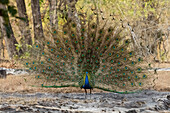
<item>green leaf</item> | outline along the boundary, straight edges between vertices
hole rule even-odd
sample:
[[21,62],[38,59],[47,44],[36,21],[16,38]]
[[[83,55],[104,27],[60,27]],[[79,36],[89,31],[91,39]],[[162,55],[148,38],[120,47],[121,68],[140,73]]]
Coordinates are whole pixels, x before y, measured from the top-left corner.
[[7,10],[1,9],[0,10],[0,16],[3,16],[4,20],[6,18],[8,18],[8,14]]
[[0,0],[0,3],[5,5],[9,4],[9,0]]
[[13,16],[15,16],[17,13],[17,11],[14,6],[8,6],[8,12]]
[[44,1],[45,0],[40,0],[39,2],[40,6]]
[[31,2],[27,5],[30,6],[31,6]]

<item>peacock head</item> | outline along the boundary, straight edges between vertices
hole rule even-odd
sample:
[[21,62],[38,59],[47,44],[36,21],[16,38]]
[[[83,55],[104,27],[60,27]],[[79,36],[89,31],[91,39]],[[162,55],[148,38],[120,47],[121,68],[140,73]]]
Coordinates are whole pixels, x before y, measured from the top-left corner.
[[86,76],[88,73],[89,72],[86,72]]

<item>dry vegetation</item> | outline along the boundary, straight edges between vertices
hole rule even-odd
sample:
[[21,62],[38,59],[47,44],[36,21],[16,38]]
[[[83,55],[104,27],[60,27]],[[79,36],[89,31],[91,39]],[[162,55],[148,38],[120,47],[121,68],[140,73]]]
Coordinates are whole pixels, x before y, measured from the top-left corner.
[[[79,88],[70,87],[64,88],[43,88],[37,86],[39,86],[40,86],[41,82],[37,81],[34,76],[30,75],[20,75],[16,76],[12,75],[8,75],[6,79],[0,79],[0,92],[11,92],[28,93],[42,92],[51,93],[69,93],[73,92],[76,93],[80,92],[84,92],[84,90],[82,90]],[[103,91],[95,89],[94,88],[94,92],[103,92]],[[37,87],[34,87],[31,85],[36,85]]]
[[[8,75],[6,79],[0,79],[0,92],[11,92],[28,93],[42,92],[55,93],[70,93],[72,92],[77,93],[84,92],[84,90],[82,90],[79,88],[72,87],[64,88],[48,88],[34,87],[31,85],[39,86],[41,86],[40,85],[42,81],[38,81],[35,77],[34,75]],[[156,76],[158,77],[155,82],[156,84],[154,89],[160,91],[170,91],[170,71],[158,71]],[[10,62],[7,63],[7,61],[2,63],[0,63],[0,67],[13,68],[20,68],[18,63]],[[170,67],[170,63],[160,63],[162,64],[157,63],[153,65],[155,66],[154,67],[166,68]],[[94,89],[93,92],[105,92],[97,89]]]
[[[39,86],[41,83],[35,79],[36,78],[32,75],[8,75],[6,79],[0,79],[0,92],[11,92],[28,93],[42,92],[51,93],[70,93],[72,92],[77,93],[84,92],[84,90],[82,90],[79,88],[70,87],[66,88],[48,88],[34,87],[31,85],[35,85]],[[155,89],[159,91],[170,91],[170,75],[170,71],[166,71],[164,72],[158,71],[158,78],[155,83],[156,83],[154,90]],[[95,88],[93,92],[105,92],[100,90],[99,90]]]

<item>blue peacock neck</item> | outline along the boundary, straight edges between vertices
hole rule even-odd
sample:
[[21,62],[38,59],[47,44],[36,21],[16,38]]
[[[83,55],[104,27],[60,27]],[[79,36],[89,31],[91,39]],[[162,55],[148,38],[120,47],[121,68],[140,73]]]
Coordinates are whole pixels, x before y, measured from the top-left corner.
[[83,87],[85,89],[91,89],[92,87],[90,85],[89,81],[88,72],[86,72],[85,81]]
[[86,72],[85,83],[86,86],[90,85],[89,84],[88,76],[88,72]]

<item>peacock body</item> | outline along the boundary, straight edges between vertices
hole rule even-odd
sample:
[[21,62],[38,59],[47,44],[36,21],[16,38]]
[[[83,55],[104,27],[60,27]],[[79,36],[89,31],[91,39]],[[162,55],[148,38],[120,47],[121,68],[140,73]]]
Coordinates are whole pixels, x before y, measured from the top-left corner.
[[50,30],[50,36],[43,41],[43,45],[36,43],[30,50],[30,55],[25,61],[25,65],[31,70],[35,71],[37,74],[36,78],[43,81],[42,84],[43,87],[67,87],[71,86],[84,88],[89,89],[93,88],[97,88],[115,92],[120,91],[126,92],[145,88],[150,82],[151,75],[148,71],[143,58],[139,56],[132,50],[130,45],[131,41],[128,36],[126,28],[121,25],[123,24],[114,21],[112,18],[104,19],[97,11],[93,11],[88,17],[86,13],[79,12],[78,19],[78,23],[76,20],[69,18],[65,19],[65,23],[58,28]]

